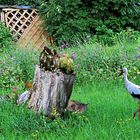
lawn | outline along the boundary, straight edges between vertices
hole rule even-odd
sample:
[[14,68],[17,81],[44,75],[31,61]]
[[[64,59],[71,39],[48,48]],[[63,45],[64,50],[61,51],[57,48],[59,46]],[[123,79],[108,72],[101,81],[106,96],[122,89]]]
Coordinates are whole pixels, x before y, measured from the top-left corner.
[[134,119],[132,117],[134,112],[137,108],[137,102],[133,100],[133,99],[125,90],[123,81],[119,80],[115,81],[107,81],[95,82],[90,85],[81,86],[79,85],[75,86],[71,98],[75,100],[89,104],[87,111],[82,114],[76,113],[67,113],[64,119],[59,118],[53,121],[47,120],[42,116],[36,114],[30,110],[25,107],[27,106],[17,106],[11,102],[0,102],[0,139],[3,140],[8,139],[13,140],[17,139],[20,140],[25,139],[23,140],[30,139],[52,140],[59,139],[65,139],[72,140],[70,139],[79,140],[112,140],[121,139],[119,140],[125,139],[129,140],[135,139],[133,140],[139,139],[140,135],[138,132],[140,129],[139,121],[138,118]]

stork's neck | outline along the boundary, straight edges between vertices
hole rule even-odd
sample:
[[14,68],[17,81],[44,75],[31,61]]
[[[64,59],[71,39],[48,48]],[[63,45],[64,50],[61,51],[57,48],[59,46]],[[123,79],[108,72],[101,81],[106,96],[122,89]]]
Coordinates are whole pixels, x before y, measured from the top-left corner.
[[124,81],[127,82],[128,80],[127,76],[127,72],[123,74],[124,76]]

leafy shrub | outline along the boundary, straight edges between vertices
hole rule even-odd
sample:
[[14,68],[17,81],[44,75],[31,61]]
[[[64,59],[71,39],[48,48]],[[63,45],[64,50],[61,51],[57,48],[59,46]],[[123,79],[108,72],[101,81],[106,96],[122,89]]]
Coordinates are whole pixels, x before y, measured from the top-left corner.
[[32,81],[34,73],[35,65],[36,64],[38,63],[38,53],[33,49],[27,49],[15,48],[13,49],[8,51],[10,52],[3,53],[0,57],[0,76],[1,74],[0,81],[0,88],[9,88],[13,86],[17,86],[19,85],[23,87],[25,86],[25,82],[28,81]]
[[7,60],[9,61],[5,61],[0,64],[0,75],[1,73],[0,82],[0,86],[1,90],[3,88],[10,88],[10,87],[15,85],[19,85],[19,83],[20,81],[22,85],[22,80],[21,82],[22,76],[22,71],[18,65],[14,62],[15,60],[13,58],[11,59],[8,58]]
[[118,42],[119,43],[124,43],[122,44],[131,43],[135,43],[139,40],[140,36],[140,32],[139,31],[135,31],[131,28],[127,28],[126,30],[122,30],[121,32],[116,34],[112,36],[112,41],[115,41],[113,42],[114,44]]
[[4,23],[0,22],[0,50],[3,46],[3,48],[7,47],[7,48],[11,47],[12,43],[12,36],[10,32],[7,27],[5,27]]
[[112,39],[112,35],[114,35],[114,33],[118,33],[127,28],[130,27],[133,29],[140,31],[140,20],[139,16],[140,10],[140,5],[138,0],[135,1],[131,0],[124,1],[120,0],[121,1],[115,0],[114,1],[108,0],[99,0],[101,1],[96,0],[92,1],[92,0],[85,1],[87,0],[67,0],[63,1],[57,0],[29,0],[31,1],[23,0],[12,0],[14,1],[6,0],[0,0],[0,4],[13,5],[26,5],[35,6],[39,9],[40,13],[44,20],[44,24],[50,36],[53,36],[58,44],[60,45],[64,42],[62,41],[72,42],[72,44],[74,39],[75,41],[75,36],[83,35],[87,34],[85,35],[91,36],[96,35],[98,40],[105,44],[111,44],[113,43]]
[[61,44],[64,40],[69,42],[73,41],[73,38],[77,35],[82,34],[97,35],[99,41],[103,40],[105,44],[111,44],[112,42],[110,38],[111,36],[112,38],[113,33],[118,33],[127,28],[128,27],[130,27],[136,30],[140,31],[140,21],[139,23],[140,17],[139,19],[140,7],[138,1],[129,0],[125,1],[120,0],[122,1],[114,0],[116,1],[100,0],[101,1],[96,0],[92,1],[78,0],[77,1],[73,0],[67,0],[63,1],[55,0],[51,1],[51,0],[47,2],[44,1],[40,6],[40,11],[44,18],[44,20],[48,33],[55,38],[58,43]]

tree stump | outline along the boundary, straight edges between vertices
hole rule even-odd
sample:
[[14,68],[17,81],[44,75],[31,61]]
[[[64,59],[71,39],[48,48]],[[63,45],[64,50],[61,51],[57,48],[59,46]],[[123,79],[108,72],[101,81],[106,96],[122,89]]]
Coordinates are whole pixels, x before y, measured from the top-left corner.
[[30,96],[28,104],[29,108],[32,108],[35,112],[42,113],[47,116],[51,117],[55,117],[56,113],[58,113],[62,116],[64,112],[67,105],[72,92],[73,82],[74,84],[75,75],[73,74],[64,74],[63,72],[59,71],[53,72],[49,71],[45,71],[42,69],[37,65],[35,70],[35,74],[33,84],[31,91],[31,96]]

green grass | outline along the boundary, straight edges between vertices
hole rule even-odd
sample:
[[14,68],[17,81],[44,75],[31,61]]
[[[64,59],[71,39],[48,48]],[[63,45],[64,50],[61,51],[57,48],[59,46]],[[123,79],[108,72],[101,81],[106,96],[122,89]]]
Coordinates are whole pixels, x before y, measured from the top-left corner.
[[125,89],[122,81],[103,81],[101,82],[95,82],[90,85],[80,86],[74,87],[73,93],[71,98],[85,103],[89,103],[87,111],[82,114],[75,113],[71,113],[67,114],[66,118],[62,119],[59,118],[53,121],[47,120],[42,116],[36,114],[24,106],[17,106],[11,102],[0,102],[0,128],[2,129],[0,132],[0,139],[3,140],[8,139],[13,140],[17,139],[20,140],[33,139],[46,140],[46,139],[50,140],[57,139],[57,140],[61,139],[61,140],[65,139],[72,140],[72,139],[77,140],[118,140],[124,140],[122,139],[131,140],[136,140],[140,138],[140,132],[139,134],[140,127],[140,123],[138,118],[132,120],[133,112],[136,110],[137,106],[136,100],[135,102],[132,97],[128,95]]

